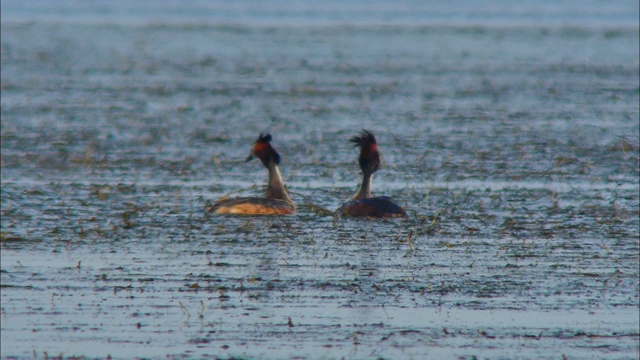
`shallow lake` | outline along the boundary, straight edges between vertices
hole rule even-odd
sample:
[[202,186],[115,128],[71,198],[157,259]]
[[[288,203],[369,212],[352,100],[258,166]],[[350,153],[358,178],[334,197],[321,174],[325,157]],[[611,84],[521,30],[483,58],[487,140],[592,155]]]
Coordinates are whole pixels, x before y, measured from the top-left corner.
[[[99,9],[95,4],[2,1],[1,79],[1,357],[6,358],[84,357],[97,358],[476,358],[639,358],[639,317],[640,215],[638,5],[631,2],[524,2],[511,6],[496,0],[487,8],[470,1],[365,5],[301,2],[293,7],[277,1],[262,9],[253,2],[181,4],[170,0],[157,2],[114,2]],[[282,172],[299,212],[293,217],[231,217],[205,214],[204,206],[222,196],[262,195],[267,178],[260,161],[243,163],[259,132],[270,132],[282,159]],[[387,221],[340,219],[330,214],[358,190],[357,152],[347,140],[365,127],[376,133],[384,162],[373,183],[374,195],[388,195],[407,209],[408,219]]]

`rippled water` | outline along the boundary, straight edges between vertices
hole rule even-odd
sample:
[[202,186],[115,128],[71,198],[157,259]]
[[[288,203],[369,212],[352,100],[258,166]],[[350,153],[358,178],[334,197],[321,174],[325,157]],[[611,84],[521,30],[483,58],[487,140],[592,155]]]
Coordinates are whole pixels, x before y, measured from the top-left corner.
[[[274,2],[263,8],[250,1],[229,3],[116,2],[105,5],[73,1],[63,3],[2,1],[1,52],[2,229],[1,234],[2,357],[84,356],[89,357],[432,358],[637,358],[639,354],[639,112],[638,5],[631,2],[492,2],[492,7],[469,2],[401,3],[289,4]],[[224,195],[260,195],[267,176],[259,162],[243,163],[259,131],[270,131],[282,159],[282,173],[300,212],[292,217],[221,217],[204,214],[204,205]],[[373,193],[391,196],[411,214],[405,221],[338,220],[328,214],[358,189],[357,153],[347,139],[363,128],[374,130],[383,153],[383,167],[374,178]]]

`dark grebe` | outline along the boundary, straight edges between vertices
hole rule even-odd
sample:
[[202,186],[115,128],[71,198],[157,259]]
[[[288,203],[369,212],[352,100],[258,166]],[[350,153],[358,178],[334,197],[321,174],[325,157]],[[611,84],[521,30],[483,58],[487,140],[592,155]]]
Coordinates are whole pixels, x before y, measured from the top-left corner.
[[250,154],[246,160],[246,163],[256,157],[260,159],[269,172],[269,177],[267,191],[265,197],[244,197],[225,199],[221,199],[206,209],[209,213],[226,214],[267,215],[295,214],[295,206],[284,186],[284,183],[279,168],[280,156],[270,144],[272,137],[270,134],[260,134],[253,146]]
[[379,169],[380,163],[380,156],[376,140],[372,132],[368,130],[362,130],[360,134],[351,138],[350,141],[355,144],[355,147],[360,147],[359,164],[362,171],[363,178],[359,190],[351,200],[345,203],[336,211],[340,216],[357,217],[385,218],[392,217],[405,217],[406,213],[404,209],[398,205],[392,202],[390,198],[385,196],[375,197],[371,197],[371,182],[373,174]]

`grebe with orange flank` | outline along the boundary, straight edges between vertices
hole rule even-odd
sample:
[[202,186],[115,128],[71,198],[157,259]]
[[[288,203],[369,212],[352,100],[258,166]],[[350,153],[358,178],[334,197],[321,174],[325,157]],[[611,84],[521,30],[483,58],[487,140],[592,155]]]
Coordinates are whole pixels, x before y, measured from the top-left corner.
[[268,184],[265,197],[242,197],[221,199],[206,209],[208,213],[225,214],[266,215],[274,215],[295,214],[295,206],[287,191],[279,168],[280,156],[276,150],[271,146],[270,142],[273,137],[269,134],[260,134],[258,138],[253,145],[251,152],[245,162],[247,162],[258,157],[268,170]]
[[351,200],[346,202],[337,210],[337,214],[348,217],[391,218],[406,216],[406,211],[400,206],[391,201],[389,197],[385,196],[371,197],[371,185],[373,174],[380,168],[380,155],[377,143],[374,135],[371,131],[363,129],[360,134],[349,139],[355,146],[360,148],[359,165],[362,171],[362,180],[358,192]]

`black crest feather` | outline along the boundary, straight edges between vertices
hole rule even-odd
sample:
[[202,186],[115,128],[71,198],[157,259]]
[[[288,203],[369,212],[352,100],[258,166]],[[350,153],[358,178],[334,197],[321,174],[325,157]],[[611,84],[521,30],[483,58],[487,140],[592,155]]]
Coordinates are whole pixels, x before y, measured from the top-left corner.
[[371,131],[366,129],[363,129],[359,134],[350,138],[350,142],[354,143],[354,147],[363,146],[367,146],[372,144],[376,144],[376,140],[375,137]]
[[258,138],[256,141],[256,142],[265,143],[269,143],[272,139],[272,138],[271,134],[267,133],[260,133]]

